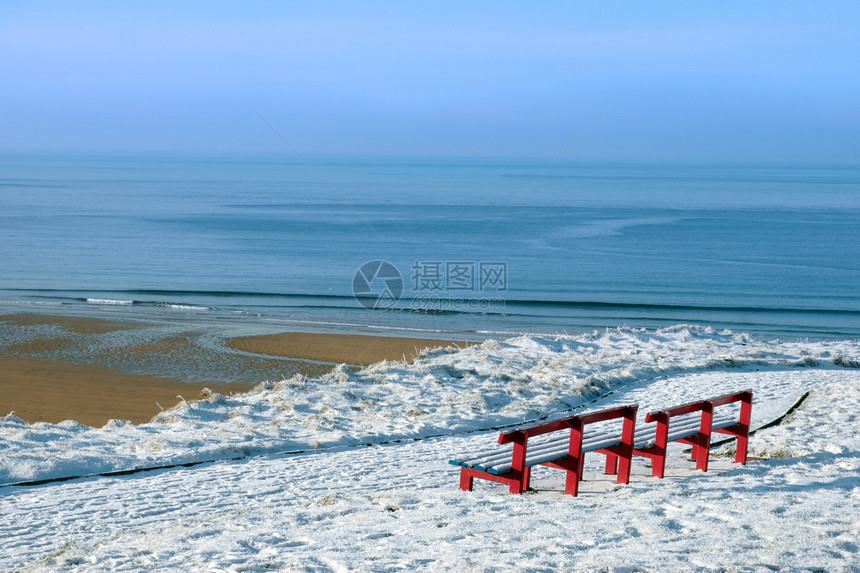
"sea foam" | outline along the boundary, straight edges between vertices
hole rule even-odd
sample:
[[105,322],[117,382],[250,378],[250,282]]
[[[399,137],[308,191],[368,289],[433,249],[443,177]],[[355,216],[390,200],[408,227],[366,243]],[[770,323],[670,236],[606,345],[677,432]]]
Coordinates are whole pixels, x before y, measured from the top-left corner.
[[106,305],[133,305],[135,301],[131,300],[104,299],[93,298],[87,298],[86,302],[91,304]]
[[[224,396],[211,391],[198,401],[182,403],[140,426],[112,422],[101,428],[90,428],[73,423],[29,425],[11,415],[0,420],[0,483],[109,471],[281,451],[314,449],[457,433],[519,423],[575,410],[602,396],[617,396],[625,388],[694,373],[748,373],[760,370],[853,371],[851,365],[860,363],[860,345],[856,341],[808,342],[759,341],[747,335],[683,325],[659,330],[616,329],[579,336],[523,336],[506,340],[492,340],[467,348],[426,349],[414,362],[383,362],[354,372],[343,365],[318,378],[296,376],[287,380],[262,382],[246,394]],[[737,388],[674,387],[665,391],[663,407],[698,397],[700,393],[737,390]],[[794,377],[793,385],[773,387],[769,401],[791,401],[805,390],[803,377]],[[768,413],[757,407],[756,416]]]

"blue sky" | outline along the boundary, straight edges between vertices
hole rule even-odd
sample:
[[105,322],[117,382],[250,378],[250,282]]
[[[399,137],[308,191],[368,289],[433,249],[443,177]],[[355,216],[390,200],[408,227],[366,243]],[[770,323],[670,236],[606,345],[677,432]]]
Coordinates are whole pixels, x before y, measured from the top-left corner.
[[182,2],[140,3],[86,2],[3,2],[0,26],[0,151],[81,150],[256,153],[281,151],[283,145],[256,114],[260,114],[304,154],[554,157],[599,117],[567,155],[569,159],[818,162],[858,162],[860,144],[860,2],[596,3],[512,3]]

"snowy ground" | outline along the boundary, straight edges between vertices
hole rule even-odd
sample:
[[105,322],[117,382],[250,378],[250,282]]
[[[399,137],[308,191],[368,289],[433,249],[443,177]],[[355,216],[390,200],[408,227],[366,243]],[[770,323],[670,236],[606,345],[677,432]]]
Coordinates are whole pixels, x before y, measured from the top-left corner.
[[[90,477],[36,486],[0,486],[0,570],[403,570],[630,570],[702,569],[707,570],[860,570],[860,368],[857,342],[780,344],[699,329],[679,328],[655,332],[615,331],[594,336],[553,339],[520,338],[451,353],[433,352],[412,365],[383,364],[355,374],[342,371],[327,378],[265,385],[245,397],[215,397],[168,413],[154,423],[135,428],[118,422],[94,431],[72,424],[27,426],[11,416],[0,420],[4,483],[195,460],[244,451],[255,457],[111,477]],[[580,498],[563,497],[563,472],[540,467],[533,474],[531,493],[511,497],[504,486],[478,480],[472,493],[457,490],[457,469],[446,461],[494,442],[498,432],[475,430],[584,406],[582,410],[638,401],[642,411],[744,388],[755,391],[754,427],[777,417],[805,391],[811,395],[783,424],[757,433],[751,440],[751,455],[765,459],[740,467],[730,462],[731,445],[718,449],[709,473],[695,472],[678,447],[671,455],[666,480],[651,479],[645,460],[636,459],[630,486],[616,486],[599,472],[602,456],[589,456]],[[349,442],[378,442],[398,438],[400,442],[350,447]],[[312,449],[296,455],[277,450]]]

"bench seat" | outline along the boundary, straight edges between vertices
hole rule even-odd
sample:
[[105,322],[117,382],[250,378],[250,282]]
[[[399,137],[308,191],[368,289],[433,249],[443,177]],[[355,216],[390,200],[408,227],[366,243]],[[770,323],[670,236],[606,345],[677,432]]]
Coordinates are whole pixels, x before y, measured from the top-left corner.
[[[477,454],[472,458],[460,461],[449,461],[455,465],[473,468],[493,474],[498,476],[511,470],[511,453],[510,449],[501,450],[497,449]],[[525,461],[525,467],[531,467],[566,457],[568,453],[569,435],[562,435],[533,446],[529,445]],[[591,435],[587,434],[583,437],[582,448],[583,453],[592,452],[617,446],[621,444],[621,433],[605,432]]]
[[[670,443],[693,435],[699,431],[700,427],[700,418],[694,415],[690,415],[684,419],[673,422],[670,426],[667,438]],[[637,428],[634,440],[634,448],[639,449],[643,449],[653,447],[656,442],[656,425],[643,428]],[[713,418],[711,426],[712,431],[729,427],[737,424],[737,417],[728,414]]]

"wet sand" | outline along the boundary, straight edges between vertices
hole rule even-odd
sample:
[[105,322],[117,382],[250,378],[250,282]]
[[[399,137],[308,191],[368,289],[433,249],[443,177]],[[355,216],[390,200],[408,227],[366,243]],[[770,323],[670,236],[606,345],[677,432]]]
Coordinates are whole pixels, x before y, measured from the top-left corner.
[[0,322],[19,326],[42,325],[57,325],[70,332],[78,334],[102,334],[119,330],[123,330],[135,327],[136,323],[100,319],[96,318],[44,315],[20,314],[22,315],[8,315],[0,316]]
[[465,347],[475,343],[378,336],[287,332],[278,334],[250,336],[230,339],[226,342],[228,347],[257,354],[357,365],[368,365],[383,361],[414,360],[424,348],[431,348],[452,346]]
[[[0,359],[0,416],[12,413],[30,423],[41,422],[57,423],[66,420],[73,420],[94,427],[101,427],[111,419],[128,420],[136,424],[149,422],[161,409],[170,409],[183,399],[190,401],[198,398],[206,385],[128,373],[98,365],[83,365],[44,359]],[[249,391],[251,384],[230,384],[210,385],[213,390],[223,394]]]
[[[198,398],[204,387],[222,394],[245,392],[264,380],[299,374],[318,377],[338,364],[367,365],[384,360],[412,360],[426,347],[467,346],[471,343],[391,337],[293,332],[225,339],[221,347],[201,346],[191,331],[162,332],[155,326],[139,322],[106,320],[94,318],[33,315],[0,316],[0,417],[12,412],[29,423],[71,420],[99,428],[112,419],[129,420],[136,424],[148,422],[163,409],[167,410],[183,399],[190,401]],[[118,332],[124,330],[147,334],[147,341],[116,342]]]

